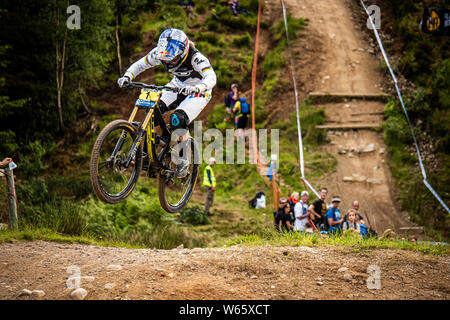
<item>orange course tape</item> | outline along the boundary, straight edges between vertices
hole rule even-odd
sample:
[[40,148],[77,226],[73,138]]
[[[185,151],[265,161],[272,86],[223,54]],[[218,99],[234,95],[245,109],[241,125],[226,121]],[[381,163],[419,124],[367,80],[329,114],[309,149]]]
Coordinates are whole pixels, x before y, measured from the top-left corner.
[[252,98],[252,138],[253,154],[256,158],[258,170],[261,166],[259,157],[259,153],[257,149],[256,139],[255,118],[255,98],[256,84],[256,80],[258,61],[258,50],[259,46],[258,46],[260,31],[261,9],[261,0],[259,0],[258,14],[257,25],[257,29],[255,43],[254,56],[252,72],[252,95],[251,100]]

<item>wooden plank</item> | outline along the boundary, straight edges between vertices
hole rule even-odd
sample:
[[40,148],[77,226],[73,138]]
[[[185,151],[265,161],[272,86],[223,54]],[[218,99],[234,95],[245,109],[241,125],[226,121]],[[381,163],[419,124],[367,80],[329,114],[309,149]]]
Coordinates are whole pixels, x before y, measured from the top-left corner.
[[321,125],[317,125],[316,128],[323,129],[366,129],[377,128],[381,126],[381,123],[362,123],[358,124],[331,124]]
[[384,112],[369,112],[365,113],[351,113],[351,116],[354,117],[366,115],[373,116],[384,115]]
[[359,100],[365,100],[376,101],[387,102],[390,95],[384,94],[357,94],[335,93],[313,92],[307,96],[312,100],[313,103],[326,103],[343,102],[346,100],[356,99]]

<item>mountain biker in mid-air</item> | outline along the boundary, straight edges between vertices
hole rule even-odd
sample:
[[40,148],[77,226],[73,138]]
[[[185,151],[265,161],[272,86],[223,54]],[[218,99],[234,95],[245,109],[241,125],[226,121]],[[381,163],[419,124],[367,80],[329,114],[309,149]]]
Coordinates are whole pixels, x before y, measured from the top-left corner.
[[[211,92],[216,83],[216,75],[208,59],[196,49],[194,43],[190,41],[184,32],[178,29],[171,28],[164,31],[159,38],[157,46],[151,50],[148,54],[130,66],[123,76],[117,80],[119,86],[123,87],[125,83],[131,81],[141,73],[150,68],[162,64],[166,69],[170,73],[175,76],[166,86],[180,88],[179,93],[164,91],[161,96],[158,105],[163,114],[175,109],[170,118],[170,122],[172,130],[181,129],[187,130],[188,126],[200,113],[211,99]],[[186,176],[189,165],[189,161],[180,157],[177,161],[177,177],[182,178]],[[184,142],[188,137],[188,131],[179,139]]]

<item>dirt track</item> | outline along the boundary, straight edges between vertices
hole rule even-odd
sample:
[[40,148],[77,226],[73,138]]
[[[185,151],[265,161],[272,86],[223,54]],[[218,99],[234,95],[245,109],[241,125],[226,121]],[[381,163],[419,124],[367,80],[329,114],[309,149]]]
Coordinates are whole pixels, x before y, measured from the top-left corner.
[[[233,247],[229,248],[164,250],[108,248],[94,246],[61,244],[49,242],[37,241],[33,242],[0,245],[2,259],[0,277],[0,299],[38,299],[33,297],[19,295],[23,289],[45,291],[44,299],[70,299],[71,289],[67,288],[67,280],[73,273],[67,273],[68,266],[76,266],[80,269],[81,286],[88,291],[87,299],[280,299],[450,299],[450,259],[446,257],[434,257],[408,251],[392,250],[358,250],[349,248],[327,247],[316,248],[302,247]],[[380,271],[380,289],[367,289],[368,265],[378,266]],[[112,270],[111,265],[120,266],[120,270]],[[337,271],[343,267],[349,270]]]

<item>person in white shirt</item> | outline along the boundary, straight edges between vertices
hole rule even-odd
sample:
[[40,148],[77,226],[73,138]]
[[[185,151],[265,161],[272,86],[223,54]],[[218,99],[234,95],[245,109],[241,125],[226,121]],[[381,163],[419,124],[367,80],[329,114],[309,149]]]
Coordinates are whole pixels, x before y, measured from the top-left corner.
[[309,194],[306,190],[301,193],[301,200],[296,204],[294,208],[295,220],[294,227],[294,231],[305,231],[305,225],[308,220],[309,215],[310,217],[310,213],[308,210],[308,202]]

